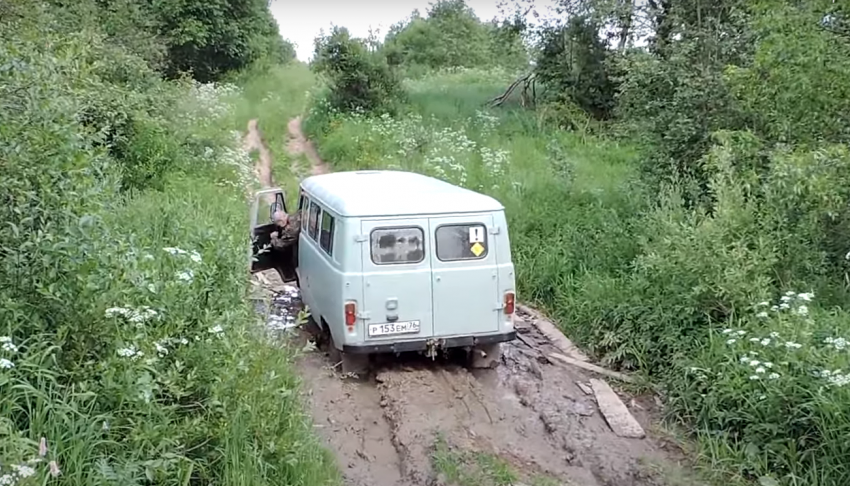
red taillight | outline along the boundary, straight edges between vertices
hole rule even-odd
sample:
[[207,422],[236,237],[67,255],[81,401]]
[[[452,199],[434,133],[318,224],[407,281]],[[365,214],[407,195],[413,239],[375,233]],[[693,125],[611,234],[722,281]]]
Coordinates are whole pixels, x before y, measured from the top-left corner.
[[515,296],[514,292],[507,292],[505,294],[504,307],[504,311],[506,315],[512,315],[515,310]]
[[356,304],[353,302],[349,302],[345,304],[345,319],[346,325],[349,329],[350,332],[354,326],[356,322]]

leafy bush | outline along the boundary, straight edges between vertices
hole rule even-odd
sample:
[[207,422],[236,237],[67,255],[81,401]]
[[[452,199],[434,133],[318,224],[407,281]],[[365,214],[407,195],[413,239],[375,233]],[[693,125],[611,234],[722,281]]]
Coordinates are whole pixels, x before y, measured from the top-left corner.
[[260,333],[256,315],[246,302],[246,191],[253,180],[250,159],[229,132],[233,118],[230,99],[240,93],[233,87],[163,82],[140,58],[108,43],[86,9],[66,9],[34,2],[0,18],[0,102],[4,116],[0,129],[3,188],[0,195],[0,395],[0,484],[28,484],[61,474],[62,484],[233,484],[242,483],[333,484],[338,478],[302,411],[289,351],[267,341]]
[[369,50],[362,39],[352,38],[346,29],[335,27],[330,34],[316,39],[314,59],[312,65],[313,69],[327,77],[329,92],[328,102],[331,108],[343,112],[351,112],[364,111],[381,113],[391,110],[401,95],[400,83],[383,58]]
[[528,67],[528,56],[518,31],[510,30],[510,25],[499,25],[495,23],[485,23],[478,19],[464,0],[439,0],[430,6],[426,17],[422,17],[415,11],[408,20],[392,26],[383,43],[381,50],[391,65],[404,67],[410,73],[460,67],[470,68],[499,67],[515,70]]

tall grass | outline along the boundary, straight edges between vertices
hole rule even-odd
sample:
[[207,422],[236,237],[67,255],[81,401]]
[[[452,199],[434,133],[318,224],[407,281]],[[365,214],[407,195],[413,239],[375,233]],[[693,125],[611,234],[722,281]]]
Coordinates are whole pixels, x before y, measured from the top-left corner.
[[77,31],[77,23],[60,7],[33,3],[0,19],[0,57],[17,68],[0,70],[0,103],[4,113],[0,131],[0,156],[3,180],[0,237],[0,484],[130,485],[135,484],[336,484],[339,478],[333,462],[312,434],[309,418],[304,415],[289,351],[263,340],[257,316],[247,303],[248,193],[255,185],[250,157],[242,151],[236,108],[245,92],[236,86],[161,81],[142,60],[108,43],[98,30]]
[[[705,464],[722,477],[769,484],[839,486],[850,483],[846,437],[850,421],[841,411],[848,398],[848,314],[842,306],[847,263],[831,261],[820,248],[825,228],[832,239],[843,226],[838,217],[848,197],[841,185],[850,162],[846,148],[835,147],[820,152],[766,152],[745,137],[718,134],[715,148],[704,161],[714,202],[709,208],[688,208],[675,185],[651,193],[637,172],[642,155],[626,143],[553,129],[541,114],[512,107],[498,110],[484,109],[485,101],[503,90],[504,76],[483,72],[465,72],[406,81],[408,103],[396,118],[334,113],[318,93],[312,100],[308,125],[324,157],[338,169],[399,168],[421,172],[493,195],[506,205],[521,298],[546,308],[567,332],[606,365],[644,372],[657,383],[668,403],[669,418],[689,428],[700,442]],[[748,153],[768,156],[770,169],[761,177],[756,176]]]

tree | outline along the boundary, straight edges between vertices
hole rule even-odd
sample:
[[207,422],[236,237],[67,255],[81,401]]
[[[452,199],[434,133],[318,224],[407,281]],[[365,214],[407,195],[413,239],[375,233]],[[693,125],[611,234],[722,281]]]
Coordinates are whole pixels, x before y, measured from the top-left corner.
[[316,72],[324,74],[328,79],[330,90],[329,102],[333,108],[344,112],[363,111],[375,112],[390,111],[401,93],[400,84],[382,56],[369,50],[366,41],[351,37],[347,29],[334,26],[331,33],[316,38],[314,44],[314,59],[311,65]]

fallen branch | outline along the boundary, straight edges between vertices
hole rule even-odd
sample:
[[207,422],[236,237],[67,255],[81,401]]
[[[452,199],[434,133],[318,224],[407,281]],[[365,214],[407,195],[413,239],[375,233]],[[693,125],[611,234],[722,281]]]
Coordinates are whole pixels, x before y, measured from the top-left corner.
[[529,87],[533,88],[535,77],[535,73],[532,72],[520,77],[509,86],[504,93],[490,100],[487,104],[491,107],[496,107],[502,105],[511,95],[517,87],[521,84],[523,85],[522,95],[523,101],[523,105],[525,105],[525,101]]

